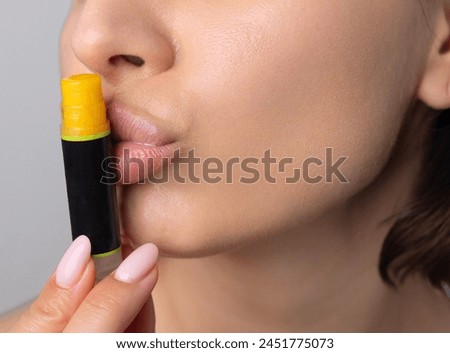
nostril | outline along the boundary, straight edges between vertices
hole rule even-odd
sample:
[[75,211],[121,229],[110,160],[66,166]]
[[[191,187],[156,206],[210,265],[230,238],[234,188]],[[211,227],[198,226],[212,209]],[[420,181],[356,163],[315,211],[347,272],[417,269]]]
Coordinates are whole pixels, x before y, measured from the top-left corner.
[[117,55],[112,57],[109,60],[110,64],[115,65],[122,60],[123,60],[129,63],[138,67],[144,66],[145,62],[141,57],[133,55]]

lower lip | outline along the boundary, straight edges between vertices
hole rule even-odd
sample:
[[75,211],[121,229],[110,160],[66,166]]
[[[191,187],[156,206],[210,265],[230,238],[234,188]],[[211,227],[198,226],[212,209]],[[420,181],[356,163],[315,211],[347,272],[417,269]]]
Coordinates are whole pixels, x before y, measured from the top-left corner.
[[157,146],[133,142],[121,142],[114,145],[114,152],[115,156],[119,161],[118,170],[120,173],[120,184],[126,185],[149,182],[154,174],[162,169],[163,165],[168,163],[174,156],[176,147],[175,143]]

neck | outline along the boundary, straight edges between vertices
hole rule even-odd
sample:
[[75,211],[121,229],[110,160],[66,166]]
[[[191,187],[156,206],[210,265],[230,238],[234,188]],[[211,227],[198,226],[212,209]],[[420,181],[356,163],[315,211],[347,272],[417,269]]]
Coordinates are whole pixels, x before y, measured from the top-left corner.
[[384,284],[378,273],[378,262],[382,243],[393,222],[393,215],[404,207],[415,182],[410,175],[418,175],[420,167],[417,156],[417,150],[411,149],[407,154],[414,153],[415,158],[403,158],[403,164],[393,158],[375,182],[353,198],[307,225],[303,224],[287,234],[281,234],[235,250],[204,258],[186,259],[162,258],[159,265],[160,279],[154,294],[158,332],[361,332],[435,331],[448,330],[450,326],[450,307],[445,296],[418,277],[411,277],[403,285],[396,289]]

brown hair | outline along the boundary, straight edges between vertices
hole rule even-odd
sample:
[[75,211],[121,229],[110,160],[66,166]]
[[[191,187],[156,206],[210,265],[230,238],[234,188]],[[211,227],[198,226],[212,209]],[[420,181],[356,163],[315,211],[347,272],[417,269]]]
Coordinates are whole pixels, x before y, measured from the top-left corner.
[[384,281],[390,285],[395,286],[402,283],[409,274],[416,273],[421,275],[437,288],[442,289],[442,285],[446,283],[450,284],[450,110],[440,114],[431,128],[423,165],[423,174],[416,189],[413,202],[397,219],[384,241],[380,257],[379,271]]

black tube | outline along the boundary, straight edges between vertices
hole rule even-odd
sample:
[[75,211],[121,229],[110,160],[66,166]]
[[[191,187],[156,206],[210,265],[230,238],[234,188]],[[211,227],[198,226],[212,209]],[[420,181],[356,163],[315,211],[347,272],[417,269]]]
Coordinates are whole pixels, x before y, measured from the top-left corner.
[[104,159],[112,155],[111,150],[111,137],[109,136],[87,141],[62,141],[63,154],[72,234],[73,240],[80,235],[86,235],[91,242],[93,256],[101,256],[116,251],[120,248],[120,234],[116,190],[114,185],[101,183],[101,178],[107,173],[102,168],[102,163]]

